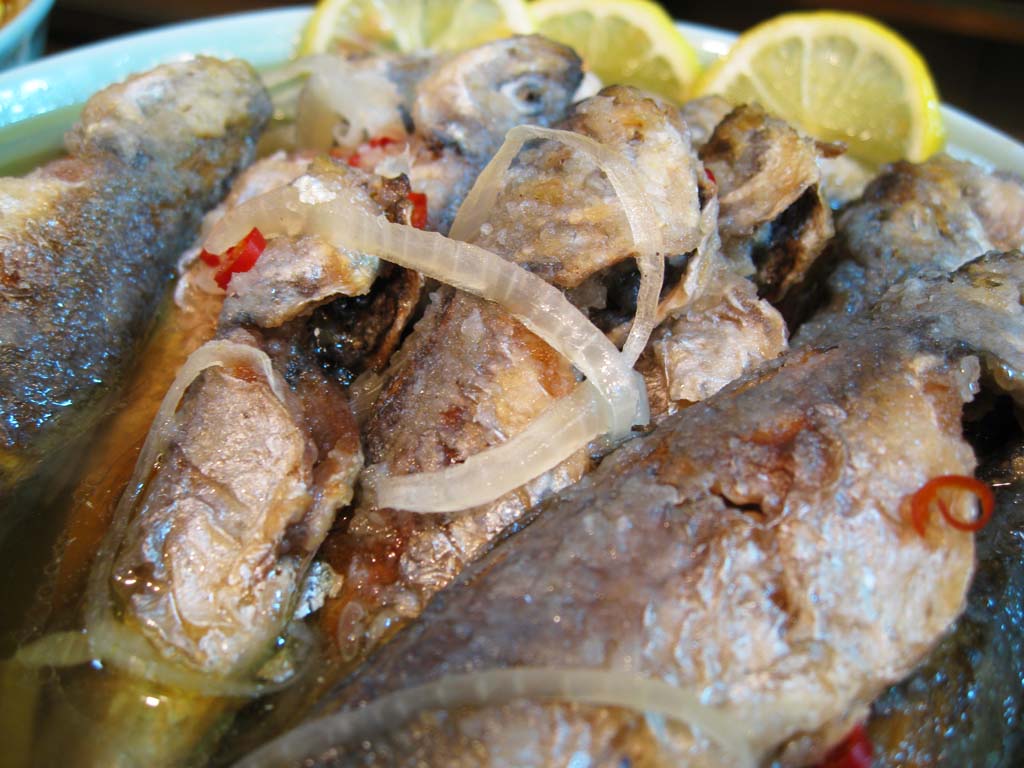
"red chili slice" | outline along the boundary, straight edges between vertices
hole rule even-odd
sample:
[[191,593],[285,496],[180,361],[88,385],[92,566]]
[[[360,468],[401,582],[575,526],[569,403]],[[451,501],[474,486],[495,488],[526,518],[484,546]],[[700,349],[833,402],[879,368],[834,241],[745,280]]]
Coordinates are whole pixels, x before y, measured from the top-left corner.
[[[925,536],[932,505],[936,506],[949,525],[958,530],[968,532],[976,532],[985,526],[991,517],[995,504],[993,492],[985,483],[972,477],[957,475],[947,475],[931,479],[912,496],[910,502],[910,515],[913,526],[921,536]],[[947,503],[938,495],[945,490],[966,491],[976,496],[980,505],[980,512],[975,520],[967,521],[954,516]]]
[[199,253],[199,258],[206,264],[211,267],[219,266],[220,262],[220,257],[204,249]]
[[707,177],[712,183],[717,184],[716,177],[710,169],[705,167],[705,173]]
[[873,747],[864,725],[858,724],[847,735],[844,740],[830,750],[817,768],[871,768],[873,755]]
[[233,274],[249,271],[255,264],[266,247],[266,241],[262,234],[257,228],[253,228],[245,237],[225,253],[223,264],[213,277],[219,287],[225,290]]
[[410,219],[410,224],[414,227],[420,229],[424,229],[427,223],[428,207],[427,195],[424,193],[410,192],[407,197],[414,207]]

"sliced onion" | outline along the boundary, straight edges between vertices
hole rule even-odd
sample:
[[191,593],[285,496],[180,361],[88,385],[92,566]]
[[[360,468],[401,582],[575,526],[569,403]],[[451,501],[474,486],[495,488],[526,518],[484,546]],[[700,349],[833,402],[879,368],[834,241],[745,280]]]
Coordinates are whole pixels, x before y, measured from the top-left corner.
[[623,207],[637,256],[637,262],[641,277],[636,313],[622,352],[627,365],[632,366],[643,350],[656,324],[655,315],[664,278],[664,246],[660,221],[653,214],[655,208],[645,191],[642,179],[626,157],[592,138],[575,132],[534,126],[517,126],[509,131],[502,146],[479,176],[461,206],[451,229],[451,238],[468,241],[476,237],[491,212],[502,187],[502,178],[525,143],[534,139],[543,139],[562,143],[588,157],[604,173]]
[[[270,87],[282,86],[303,75],[308,75],[300,93],[296,96],[293,90],[282,90],[282,99],[296,101],[296,137],[299,149],[327,150],[336,139],[343,147],[353,148],[368,138],[389,133],[404,132],[401,112],[402,98],[398,89],[383,71],[364,66],[357,66],[338,56],[323,54],[301,59],[276,71],[265,79]],[[282,105],[286,110],[290,103],[285,100]]]
[[74,666],[86,663],[94,658],[86,633],[79,631],[73,631],[52,633],[18,649],[14,657],[15,661],[24,666],[32,668],[43,667],[53,667],[58,668]]
[[362,373],[353,381],[348,390],[349,404],[357,424],[362,426],[370,416],[374,405],[384,384],[385,379],[379,372],[368,370]]
[[[306,672],[305,667],[279,681],[261,681],[253,679],[236,679],[194,670],[180,663],[175,663],[159,654],[145,637],[111,617],[91,624],[87,628],[91,658],[99,659],[132,676],[170,688],[202,696],[240,698],[254,698],[287,688]],[[295,658],[309,660],[314,657],[305,647],[295,651]]]
[[[229,212],[215,226],[204,247],[220,253],[255,226],[267,236],[316,234],[340,251],[361,251],[417,271],[472,294],[496,302],[576,366],[601,397],[580,415],[570,434],[573,440],[563,439],[551,445],[551,433],[529,428],[506,443],[473,456],[471,462],[437,472],[389,478],[384,471],[368,472],[364,478],[373,484],[381,504],[390,498],[398,508],[420,512],[446,512],[490,501],[551,469],[597,435],[608,434],[613,440],[628,436],[634,424],[647,424],[649,413],[643,381],[612,344],[558,289],[521,267],[475,245],[455,241],[440,235],[389,222],[382,216],[372,216],[336,198],[304,201],[302,192],[295,186],[272,191]],[[542,423],[548,428],[575,421],[565,405]],[[473,493],[456,504],[442,486],[457,482]]]
[[245,365],[254,369],[265,377],[276,396],[284,403],[285,395],[284,385],[265,353],[253,346],[222,340],[215,340],[205,344],[190,355],[164,397],[139,456],[131,479],[120,499],[89,578],[86,594],[85,620],[90,656],[153,682],[189,690],[203,695],[240,696],[260,695],[280,685],[255,682],[238,682],[191,670],[167,660],[142,636],[116,620],[110,595],[110,583],[115,557],[131,519],[131,515],[161,454],[165,451],[173,436],[176,410],[188,387],[208,368]]
[[[460,464],[439,471],[396,476],[385,479],[370,476],[370,483],[376,486],[377,506],[435,513],[456,512],[489,502],[517,488],[538,476],[537,467],[553,468],[603,433],[604,425],[599,393],[587,382],[578,385],[570,395],[561,398],[518,433],[503,443],[468,458]],[[501,466],[501,472],[494,472],[490,467]]]
[[439,234],[389,222],[382,216],[372,216],[339,199],[304,202],[297,187],[288,187],[266,193],[228,212],[215,226],[204,246],[213,253],[223,252],[255,226],[268,237],[282,235],[317,234],[338,250],[367,252],[498,304],[575,365],[597,389],[603,400],[608,433],[617,438],[627,436],[634,424],[645,424],[649,418],[644,385],[639,375],[624,361],[616,348],[560,291],[537,276],[483,248],[467,243],[457,242]]
[[745,721],[739,717],[702,703],[699,693],[632,673],[589,669],[520,667],[450,675],[435,681],[382,696],[361,708],[347,710],[303,724],[250,754],[237,764],[237,768],[269,768],[273,766],[298,764],[304,760],[315,758],[328,750],[396,727],[429,710],[490,706],[521,699],[540,699],[622,708],[641,713],[659,714],[686,725],[715,742],[733,757],[734,765],[751,768],[757,764],[752,735]]

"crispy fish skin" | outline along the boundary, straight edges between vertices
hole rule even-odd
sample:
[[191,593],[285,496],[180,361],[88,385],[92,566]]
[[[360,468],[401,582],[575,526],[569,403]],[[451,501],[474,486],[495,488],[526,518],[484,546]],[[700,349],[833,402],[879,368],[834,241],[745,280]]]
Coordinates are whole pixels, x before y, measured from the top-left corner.
[[[818,144],[789,125],[755,105],[744,105],[736,108],[721,120],[699,151],[701,158],[717,183],[721,203],[719,223],[724,250],[729,258],[744,272],[752,270],[760,293],[774,303],[780,302],[792,288],[800,283],[834,234],[831,212],[820,191],[821,175],[818,164],[823,153]],[[694,107],[689,111],[700,121],[703,111]],[[712,98],[704,107],[712,110],[716,104]]]
[[868,185],[861,197],[843,209],[836,220],[836,236],[821,267],[832,270],[825,281],[826,305],[799,334],[812,335],[829,322],[844,323],[846,316],[860,311],[877,301],[893,283],[911,275],[949,273],[990,250],[1009,250],[1024,247],[1024,181],[1010,175],[987,172],[977,166],[941,154],[919,165],[901,161],[888,167]]
[[[1024,256],[993,255],[965,267],[951,280],[912,280],[894,289],[876,310],[811,348],[798,350],[670,419],[652,434],[622,446],[593,473],[549,503],[533,523],[487,555],[431,603],[420,622],[383,649],[350,685],[341,687],[322,710],[350,707],[449,674],[518,666],[623,670],[700,692],[745,728],[756,757],[789,765],[813,764],[880,691],[915,666],[961,610],[973,568],[974,538],[934,521],[921,538],[900,510],[905,501],[931,476],[971,473],[976,459],[960,433],[960,406],[974,395],[979,368],[977,353],[1018,371],[1024,360],[1019,292],[1024,284]],[[314,761],[315,765],[563,765],[578,753],[594,766],[731,765],[729,752],[682,724],[619,709],[524,699],[500,705],[417,715],[409,725],[383,724],[393,735],[360,734],[361,744],[339,745]],[[1016,328],[1009,346],[986,336],[989,327]]]
[[411,112],[416,134],[435,146],[436,158],[432,163],[426,156],[416,160],[409,172],[413,188],[428,195],[430,228],[447,233],[460,205],[482,168],[501,144],[508,130],[518,125],[527,124],[546,126],[562,119],[582,79],[581,61],[576,53],[567,47],[537,35],[528,35],[494,41],[460,53],[435,65],[416,87]]
[[[310,308],[303,299],[292,301],[296,314],[283,319],[272,313],[264,327],[231,307],[245,293],[272,307],[275,294],[286,292],[293,273],[280,267],[290,261],[318,275],[324,263],[333,266],[324,279],[336,280],[336,290],[360,284],[364,291],[375,273],[361,253],[339,253],[322,243],[312,245],[304,238],[278,238],[270,243],[251,270],[229,283],[216,338],[261,349],[273,363],[272,377],[235,364],[207,370],[184,395],[168,448],[148,484],[116,550],[112,579],[126,618],[135,623],[161,653],[196,668],[223,676],[243,674],[272,649],[273,641],[288,620],[310,560],[332,524],[336,510],[350,503],[363,458],[356,427],[341,383],[319,366],[308,328]],[[381,212],[366,174],[352,168],[323,166],[317,176],[303,176],[295,183],[339,198],[373,215]]]
[[89,428],[100,415],[105,397],[115,390],[148,325],[150,315],[175,258],[193,237],[203,213],[223,195],[232,176],[252,159],[256,137],[270,116],[270,102],[254,71],[246,63],[201,58],[159,67],[102,91],[87,102],[78,125],[66,137],[71,157],[56,161],[26,177],[0,179],[0,494],[18,482],[53,448]]
[[[436,293],[424,316],[398,354],[364,431],[369,463],[386,465],[393,474],[434,471],[468,458],[515,435],[577,384],[571,365],[499,306],[445,287]],[[346,660],[362,655],[398,624],[418,614],[426,600],[486,550],[498,535],[540,500],[575,481],[591,466],[586,451],[579,451],[555,469],[491,503],[454,515],[416,515],[398,510],[377,509],[368,501],[358,505],[346,529],[326,542],[325,557],[346,579],[340,596],[328,602],[320,620]],[[611,185],[589,158],[578,156],[561,143],[546,141],[524,151],[510,174],[475,242],[555,282],[575,284],[607,267],[632,258],[634,246]],[[667,106],[633,89],[613,88],[578,105],[562,125],[627,155],[648,173],[652,199],[665,208],[664,241],[685,254],[700,239],[696,162],[682,122]]]
[[982,754],[986,765],[1007,767],[1020,764],[1024,741],[1019,725],[1024,709],[1024,618],[1024,497],[1019,470],[1020,450],[1013,459],[1018,471],[998,478],[1011,486],[997,490],[997,506],[992,519],[977,536],[978,571],[973,581],[965,613],[914,673],[873,702],[869,730],[875,749],[875,765],[884,768],[948,768],[976,764]]

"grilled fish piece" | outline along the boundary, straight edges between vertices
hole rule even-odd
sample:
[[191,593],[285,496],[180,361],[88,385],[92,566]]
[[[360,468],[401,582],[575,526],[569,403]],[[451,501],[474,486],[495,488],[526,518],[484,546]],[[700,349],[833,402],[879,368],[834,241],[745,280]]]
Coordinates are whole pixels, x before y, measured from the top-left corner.
[[657,421],[683,407],[706,399],[745,373],[778,356],[787,349],[787,329],[782,317],[768,301],[758,298],[755,285],[750,281],[723,269],[711,288],[695,302],[657,327],[638,363],[638,368],[644,375],[653,420]]
[[[414,134],[403,157],[385,156],[382,163],[375,164],[378,173],[391,176],[399,172],[408,173],[413,189],[428,196],[430,228],[446,233],[464,196],[509,129],[520,124],[548,125],[562,117],[582,79],[580,59],[571,49],[538,36],[516,36],[491,42],[451,55],[381,55],[350,59],[337,74],[342,78],[346,71],[369,73],[385,87],[394,89],[391,125],[379,127],[383,135],[392,139],[405,133]],[[335,140],[329,132],[307,144],[299,136],[299,147],[326,150]],[[355,151],[359,142],[380,137],[362,136],[353,145],[338,147],[343,153]],[[352,109],[365,109],[365,105],[354,103]]]
[[946,273],[991,250],[1008,250],[1024,246],[1024,182],[1011,175],[987,172],[976,166],[941,154],[919,165],[903,162],[892,164],[870,183],[861,198],[845,208],[838,216],[836,236],[822,270],[833,269],[825,284],[826,306],[800,335],[813,335],[820,326],[833,322],[845,323],[844,317],[871,305],[895,282],[913,274]]
[[[35,745],[35,756],[45,763],[70,748],[82,765],[177,765],[216,745],[220,726],[229,723],[240,700],[258,694],[269,681],[292,681],[301,674],[303,654],[286,645],[283,653],[275,653],[299,604],[313,556],[341,507],[349,503],[363,462],[358,430],[348,405],[343,383],[320,365],[304,301],[296,301],[297,314],[283,320],[273,312],[265,328],[237,309],[242,291],[273,297],[280,287],[280,264],[294,261],[315,269],[325,247],[279,237],[267,245],[256,266],[269,256],[270,268],[252,269],[238,285],[231,278],[214,341],[197,350],[186,366],[207,366],[189,383],[169,425],[155,420],[148,441],[158,440],[156,456],[145,449],[93,566],[84,608],[91,655],[101,658],[109,669],[101,675],[81,667],[65,672],[62,681],[68,700],[92,713],[86,728],[77,727],[75,717],[59,706],[51,709]],[[394,183],[407,190],[405,179],[375,184],[361,170],[326,164],[318,168],[318,191],[335,194],[377,215],[382,211],[372,194],[394,198],[383,186]],[[376,268],[365,271],[366,254],[334,254],[330,261],[348,265],[344,285],[368,287]],[[157,710],[136,706],[139,700],[159,693],[162,704]],[[125,658],[123,646],[133,644],[135,657]]]
[[1013,458],[1016,471],[998,474],[999,484],[1010,485],[997,490],[997,506],[991,521],[977,536],[977,569],[964,614],[913,674],[885,693],[873,704],[869,732],[875,748],[874,765],[947,768],[975,764],[982,755],[987,765],[1010,766],[1019,764],[1024,748],[1024,737],[1018,725],[1024,713],[1024,690],[1019,682],[1024,674],[1024,499],[1020,478],[1020,450]]
[[201,58],[158,67],[98,93],[87,102],[77,126],[67,135],[69,158],[58,160],[23,178],[0,179],[0,495],[24,478],[53,448],[92,428],[133,357],[176,256],[194,236],[203,212],[222,197],[232,176],[252,159],[255,140],[270,115],[270,102],[254,71],[245,63]]
[[[306,326],[311,310],[302,296],[293,301],[295,315],[282,319],[274,312],[264,325],[236,307],[262,304],[242,300],[240,294],[270,297],[262,306],[277,307],[273,297],[281,292],[281,265],[300,264],[315,273],[322,263],[343,265],[343,285],[369,285],[377,259],[358,253],[324,255],[329,246],[280,237],[269,244],[252,270],[230,280],[217,337],[261,349],[274,363],[273,373],[227,367],[206,371],[183,398],[175,434],[119,543],[111,578],[128,615],[166,656],[182,656],[188,664],[226,677],[251,667],[252,654],[264,653],[289,617],[305,569],[333,521],[335,511],[351,501],[354,481],[363,461],[357,433],[340,383],[320,367]],[[368,176],[358,170],[324,165],[316,177],[306,176],[295,182],[311,193],[330,194],[377,215],[381,211]]]
[[[445,287],[435,294],[425,315],[397,355],[364,431],[368,460],[398,474],[436,470],[469,457],[516,434],[577,383],[571,365],[498,306]],[[590,464],[583,450],[552,471],[497,501],[457,515],[416,515],[359,503],[347,527],[325,543],[325,559],[345,578],[340,596],[327,602],[321,621],[328,636],[338,638],[340,656],[347,661],[360,657],[400,623],[418,614],[427,599],[490,546],[495,537],[544,497],[578,479]],[[634,248],[628,225],[609,182],[591,160],[556,142],[545,141],[524,150],[512,168],[475,242],[533,270],[558,285],[576,285],[596,273],[632,257]],[[649,194],[661,213],[669,252],[687,253],[700,239],[696,160],[683,127],[672,109],[632,89],[614,88],[578,105],[564,125],[630,157],[649,179]]]
[[818,162],[825,153],[820,145],[755,105],[737,107],[718,123],[709,139],[700,148],[701,158],[717,183],[720,200],[719,229],[726,254],[742,272],[752,271],[760,293],[774,303],[779,303],[794,286],[799,284],[833,235],[832,213],[820,193],[821,175]]
[[[585,759],[589,765],[733,765],[746,745],[757,764],[774,758],[784,765],[813,764],[886,685],[911,670],[961,611],[973,568],[974,538],[934,521],[920,537],[900,509],[929,477],[972,472],[976,459],[960,433],[960,407],[975,393],[980,359],[1019,371],[1024,364],[1023,256],[1018,253],[988,256],[961,269],[952,279],[913,279],[893,289],[877,308],[811,348],[798,350],[668,420],[652,434],[625,444],[590,475],[546,504],[534,522],[483,558],[431,604],[420,621],[388,645],[322,709],[353,707],[438,678],[437,687],[361,715],[351,743],[335,744],[314,726],[290,734],[292,765],[304,754],[320,755],[304,765],[544,765]],[[546,680],[557,679],[556,669],[612,669],[693,691],[710,710],[731,720],[731,736],[622,708],[531,699],[529,686],[495,692],[472,674],[516,666],[549,669]],[[472,675],[458,690],[444,676]]]

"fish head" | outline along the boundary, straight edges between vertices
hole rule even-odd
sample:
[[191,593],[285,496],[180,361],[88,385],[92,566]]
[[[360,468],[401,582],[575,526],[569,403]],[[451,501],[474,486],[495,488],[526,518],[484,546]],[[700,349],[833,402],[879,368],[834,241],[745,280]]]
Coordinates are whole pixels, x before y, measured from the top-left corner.
[[531,35],[513,37],[485,44],[458,54],[442,62],[419,84],[413,119],[418,132],[459,148],[464,155],[475,158],[487,157],[497,149],[509,129],[520,124],[546,125],[561,118],[570,104],[582,78],[581,61],[572,49],[539,36]]

